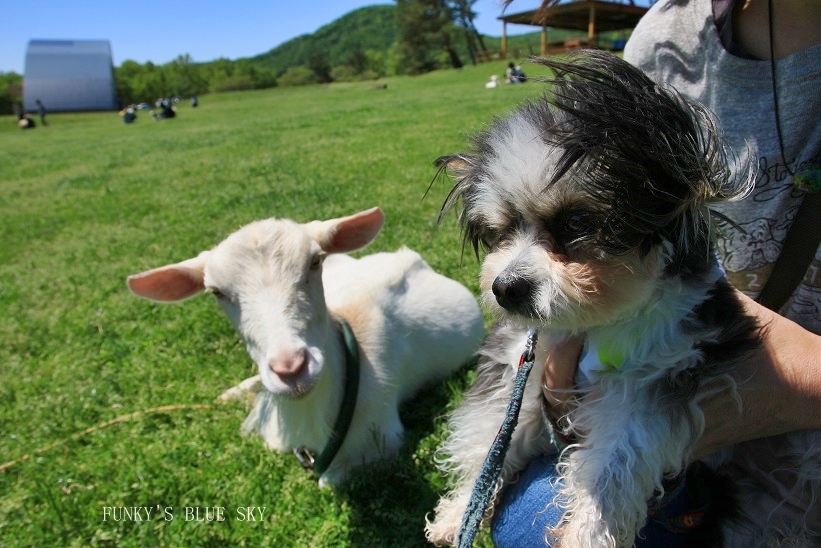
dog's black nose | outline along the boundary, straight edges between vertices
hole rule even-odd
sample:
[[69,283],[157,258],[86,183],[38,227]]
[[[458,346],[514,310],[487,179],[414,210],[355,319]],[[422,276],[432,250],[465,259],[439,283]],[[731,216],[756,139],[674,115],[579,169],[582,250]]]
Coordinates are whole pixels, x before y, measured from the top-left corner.
[[515,311],[523,308],[529,301],[533,287],[530,281],[525,278],[514,276],[508,273],[501,273],[494,281],[492,285],[492,291],[499,305],[508,310]]

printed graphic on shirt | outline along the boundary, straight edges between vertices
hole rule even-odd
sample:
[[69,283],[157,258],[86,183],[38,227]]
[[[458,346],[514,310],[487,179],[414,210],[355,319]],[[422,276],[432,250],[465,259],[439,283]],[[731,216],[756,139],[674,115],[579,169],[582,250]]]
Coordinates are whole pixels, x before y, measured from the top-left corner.
[[[733,207],[732,212],[726,211],[736,224],[719,222],[721,235],[717,242],[717,249],[730,282],[737,288],[755,298],[763,288],[773,271],[785,239],[799,208],[801,192],[797,192],[792,186],[792,179],[782,163],[770,162],[762,157],[757,163],[756,184],[753,194]],[[821,325],[821,258],[816,254],[816,260],[811,263],[802,282],[789,305],[787,316],[805,326]],[[783,210],[785,200],[792,204]]]

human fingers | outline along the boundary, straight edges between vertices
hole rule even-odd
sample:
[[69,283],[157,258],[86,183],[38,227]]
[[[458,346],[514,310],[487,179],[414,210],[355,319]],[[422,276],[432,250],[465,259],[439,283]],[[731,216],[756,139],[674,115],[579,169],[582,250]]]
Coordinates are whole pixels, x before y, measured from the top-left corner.
[[584,336],[575,336],[559,341],[553,345],[545,363],[542,376],[542,390],[547,403],[560,414],[567,414],[569,401],[572,399],[575,386],[575,380],[579,359],[583,348]]

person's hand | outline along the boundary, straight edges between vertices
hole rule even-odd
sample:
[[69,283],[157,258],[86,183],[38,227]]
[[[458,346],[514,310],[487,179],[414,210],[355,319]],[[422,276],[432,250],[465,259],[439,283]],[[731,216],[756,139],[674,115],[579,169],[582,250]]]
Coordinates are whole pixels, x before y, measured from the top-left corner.
[[578,336],[563,340],[552,347],[544,367],[542,377],[542,390],[550,412],[554,418],[558,419],[568,414],[574,401],[575,380],[580,356],[583,348],[584,336]]

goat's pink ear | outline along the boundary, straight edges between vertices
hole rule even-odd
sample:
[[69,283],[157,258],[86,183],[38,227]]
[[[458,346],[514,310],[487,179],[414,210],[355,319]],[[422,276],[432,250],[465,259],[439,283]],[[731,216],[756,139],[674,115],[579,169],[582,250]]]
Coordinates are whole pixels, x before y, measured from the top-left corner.
[[326,253],[343,253],[357,250],[371,243],[380,232],[384,224],[384,214],[380,208],[376,207],[347,217],[320,222],[313,227],[319,228],[315,236],[321,247]]
[[190,297],[204,290],[204,275],[206,252],[195,258],[178,263],[154,269],[127,277],[127,284],[131,291],[137,295],[154,301],[169,302],[179,301]]

